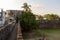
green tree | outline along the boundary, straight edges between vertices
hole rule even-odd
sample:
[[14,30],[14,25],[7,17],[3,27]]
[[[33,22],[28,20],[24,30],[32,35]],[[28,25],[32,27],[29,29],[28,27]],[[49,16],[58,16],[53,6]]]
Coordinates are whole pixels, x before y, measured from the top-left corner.
[[39,15],[38,18],[39,20],[43,20],[43,16]]
[[[37,28],[38,24],[37,24],[35,15],[30,11],[25,12],[27,11],[23,11],[21,15],[20,13],[19,20],[20,18],[20,23],[22,27],[22,30],[25,31],[32,31],[32,30]],[[29,8],[29,7],[28,6],[28,8]],[[25,10],[25,9],[24,8],[24,10]]]
[[60,17],[58,15],[54,14],[47,14],[43,16],[45,17],[43,18],[46,18],[48,20],[56,20]]
[[30,11],[31,11],[30,7],[32,6],[30,5],[29,5],[26,3],[24,3],[22,7],[22,9],[23,7],[25,12]]

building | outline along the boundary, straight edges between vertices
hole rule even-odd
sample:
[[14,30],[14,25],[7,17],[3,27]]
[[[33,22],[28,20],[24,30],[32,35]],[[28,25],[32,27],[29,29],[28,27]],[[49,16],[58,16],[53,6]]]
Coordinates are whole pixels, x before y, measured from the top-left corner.
[[8,15],[5,16],[10,17],[14,17],[14,18],[22,13],[22,10],[6,10],[6,14]]
[[0,26],[5,24],[5,10],[4,12],[2,8],[0,14]]
[[9,21],[11,20],[9,19],[14,19],[24,11],[20,10],[7,10],[5,11],[7,12],[3,11],[3,9],[1,9],[0,16],[0,25],[2,25],[6,23],[7,21],[7,23],[11,23]]

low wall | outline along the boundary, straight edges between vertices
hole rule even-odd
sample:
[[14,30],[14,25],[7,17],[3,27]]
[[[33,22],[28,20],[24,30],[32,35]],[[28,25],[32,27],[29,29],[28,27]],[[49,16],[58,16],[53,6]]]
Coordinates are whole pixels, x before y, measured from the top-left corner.
[[60,29],[60,21],[52,20],[54,21],[51,20],[49,21],[42,21],[44,22],[40,21],[38,22],[39,26],[39,28],[55,28],[53,29],[58,28]]

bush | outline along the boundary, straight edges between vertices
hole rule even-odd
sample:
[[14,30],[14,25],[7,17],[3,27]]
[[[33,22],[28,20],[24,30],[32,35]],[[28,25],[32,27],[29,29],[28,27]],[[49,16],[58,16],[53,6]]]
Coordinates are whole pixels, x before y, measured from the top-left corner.
[[22,27],[22,30],[25,31],[31,31],[37,28],[39,27],[37,27],[38,25],[34,14],[30,12],[23,12],[19,17],[20,23]]

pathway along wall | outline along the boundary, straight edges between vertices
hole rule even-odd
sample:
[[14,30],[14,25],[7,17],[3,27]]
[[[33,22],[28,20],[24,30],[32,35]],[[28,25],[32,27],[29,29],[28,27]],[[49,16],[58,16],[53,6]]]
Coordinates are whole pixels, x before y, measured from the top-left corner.
[[9,35],[13,29],[15,24],[15,22],[12,22],[0,28],[0,40],[6,40],[6,39]]
[[18,27],[17,36],[17,40],[23,40],[21,29],[20,22],[18,22]]

